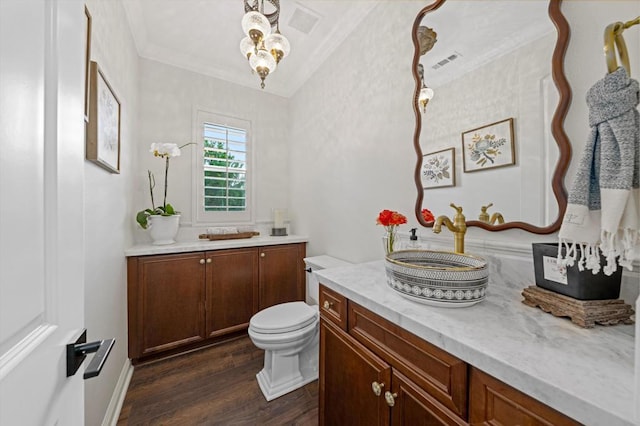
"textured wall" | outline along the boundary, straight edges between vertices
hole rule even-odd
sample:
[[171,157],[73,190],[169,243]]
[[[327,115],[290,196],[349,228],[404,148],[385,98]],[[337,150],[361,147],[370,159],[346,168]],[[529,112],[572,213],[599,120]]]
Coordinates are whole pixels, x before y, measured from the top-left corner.
[[[140,62],[140,96],[139,137],[136,143],[140,162],[135,171],[136,210],[147,208],[150,204],[146,169],[153,171],[157,181],[155,193],[156,204],[161,201],[163,186],[164,162],[149,153],[149,145],[154,142],[170,142],[182,144],[193,140],[193,108],[251,121],[254,156],[254,219],[259,222],[271,220],[271,208],[288,206],[287,184],[289,175],[287,120],[287,99],[185,70],[142,58]],[[193,213],[192,188],[193,183],[192,168],[194,146],[183,148],[181,157],[171,159],[167,200],[182,213],[181,222],[182,228],[177,238],[193,238],[198,231],[190,228]],[[148,241],[148,235],[138,227],[136,234],[137,241]]]
[[86,3],[92,17],[92,60],[96,60],[121,103],[121,174],[112,174],[90,162],[85,162],[85,322],[89,341],[107,338],[116,338],[116,343],[100,376],[85,382],[86,425],[97,425],[102,423],[120,375],[128,366],[127,352],[126,305],[126,265],[123,251],[132,244],[132,176],[136,169],[137,111],[138,58],[120,1],[91,0]]

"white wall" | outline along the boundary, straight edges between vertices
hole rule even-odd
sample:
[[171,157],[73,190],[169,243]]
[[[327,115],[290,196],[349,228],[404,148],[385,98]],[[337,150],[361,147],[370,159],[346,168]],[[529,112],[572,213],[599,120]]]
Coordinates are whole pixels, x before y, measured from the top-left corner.
[[[259,223],[271,220],[271,208],[288,206],[287,184],[289,177],[289,160],[287,124],[287,99],[234,84],[214,78],[143,58],[140,63],[140,98],[139,135],[136,146],[140,160],[135,171],[135,211],[150,207],[147,170],[154,172],[157,184],[154,193],[156,203],[161,203],[164,185],[164,161],[153,156],[148,150],[152,142],[172,142],[181,145],[194,140],[192,129],[194,108],[251,121],[252,141],[254,152],[254,220]],[[198,229],[192,229],[192,170],[194,146],[184,147],[181,156],[170,160],[169,180],[167,201],[182,213],[179,240],[197,238]],[[150,241],[146,232],[137,226],[135,237],[139,242]]]
[[87,7],[92,16],[92,59],[98,63],[121,103],[121,174],[112,174],[90,162],[85,161],[85,314],[88,341],[107,338],[116,338],[116,343],[100,375],[85,382],[85,425],[98,425],[107,419],[114,407],[109,405],[121,375],[127,372],[129,364],[127,355],[126,270],[124,250],[132,245],[132,177],[138,168],[136,164],[137,115],[138,58],[120,1],[96,0],[86,0]]

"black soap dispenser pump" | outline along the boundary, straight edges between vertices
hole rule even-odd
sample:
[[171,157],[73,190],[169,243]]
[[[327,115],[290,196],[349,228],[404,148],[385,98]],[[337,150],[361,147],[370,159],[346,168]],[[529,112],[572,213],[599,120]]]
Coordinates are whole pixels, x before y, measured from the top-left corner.
[[417,228],[413,228],[410,230],[411,236],[410,234],[408,248],[411,249],[417,249],[419,248],[418,239],[417,234],[416,236]]

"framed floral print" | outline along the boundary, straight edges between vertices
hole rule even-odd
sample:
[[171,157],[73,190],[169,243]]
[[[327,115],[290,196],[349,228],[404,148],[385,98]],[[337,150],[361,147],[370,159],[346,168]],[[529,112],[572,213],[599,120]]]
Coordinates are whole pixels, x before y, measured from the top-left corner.
[[513,118],[509,118],[504,120],[493,123],[477,128],[462,133],[463,167],[465,173],[472,172],[506,166],[515,164],[514,134],[513,125]]
[[423,156],[421,171],[422,184],[424,189],[455,186],[455,148],[450,148],[430,153]]
[[96,62],[91,60],[90,67],[89,120],[87,125],[86,146],[86,158],[109,171],[115,173],[120,173],[120,102]]

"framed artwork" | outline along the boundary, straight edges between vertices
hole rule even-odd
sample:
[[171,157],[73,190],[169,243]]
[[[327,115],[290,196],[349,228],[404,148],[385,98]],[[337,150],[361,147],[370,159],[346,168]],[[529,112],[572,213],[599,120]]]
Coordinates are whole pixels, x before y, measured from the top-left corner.
[[92,17],[85,5],[85,15],[86,19],[85,34],[85,83],[84,116],[85,122],[89,122],[89,96],[90,68],[91,46],[91,39]]
[[465,173],[472,172],[506,166],[515,164],[514,134],[513,125],[513,118],[509,118],[504,120],[493,123],[477,128],[462,133],[463,167]]
[[90,61],[89,118],[86,139],[86,158],[113,173],[120,173],[120,103],[118,99],[98,65],[95,61]]
[[450,148],[430,153],[423,156],[421,171],[422,184],[424,189],[455,186],[455,148]]

